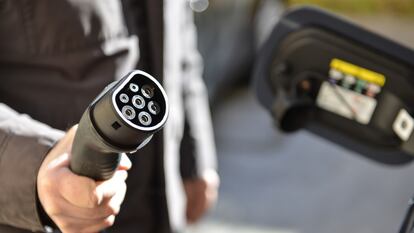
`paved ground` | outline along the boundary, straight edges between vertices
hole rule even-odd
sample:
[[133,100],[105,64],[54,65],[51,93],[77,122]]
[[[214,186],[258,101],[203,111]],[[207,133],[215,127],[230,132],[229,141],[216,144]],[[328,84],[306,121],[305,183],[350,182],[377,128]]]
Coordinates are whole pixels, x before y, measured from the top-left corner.
[[[218,205],[204,223],[189,231],[196,233],[227,233],[231,232],[252,233],[382,233],[397,232],[406,208],[407,201],[414,192],[414,165],[402,167],[386,167],[372,162],[305,132],[289,135],[283,135],[275,131],[270,118],[257,104],[249,90],[240,90],[221,104],[215,111],[214,116],[222,184]],[[391,17],[354,17],[360,22],[408,45],[414,48],[414,30],[412,30],[413,20],[396,20]]]

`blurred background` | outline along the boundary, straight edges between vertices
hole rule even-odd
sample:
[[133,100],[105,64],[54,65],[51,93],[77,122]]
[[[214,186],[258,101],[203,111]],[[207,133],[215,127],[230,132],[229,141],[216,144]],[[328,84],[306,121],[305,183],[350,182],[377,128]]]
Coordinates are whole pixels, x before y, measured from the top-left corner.
[[218,152],[219,168],[222,182],[218,204],[203,223],[193,227],[189,232],[200,233],[212,232],[217,233],[237,232],[262,233],[328,233],[371,232],[380,233],[397,232],[405,212],[409,198],[414,194],[414,165],[399,167],[389,167],[372,162],[306,132],[301,132],[289,135],[279,133],[274,126],[270,116],[259,106],[249,88],[251,73],[256,54],[280,16],[288,8],[303,4],[317,5],[343,15],[369,29],[404,44],[414,49],[414,0],[290,0],[286,1],[270,0],[190,0],[190,5],[194,9],[199,33],[199,48],[205,62],[205,79],[211,100]]

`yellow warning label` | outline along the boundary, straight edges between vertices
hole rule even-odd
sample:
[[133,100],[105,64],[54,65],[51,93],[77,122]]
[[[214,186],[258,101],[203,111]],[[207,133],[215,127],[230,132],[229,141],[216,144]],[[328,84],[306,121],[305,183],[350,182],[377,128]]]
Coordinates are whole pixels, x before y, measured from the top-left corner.
[[353,64],[344,61],[339,59],[333,59],[331,62],[330,66],[335,69],[345,74],[354,76],[356,78],[361,79],[368,82],[376,84],[380,86],[384,86],[386,80],[385,76],[381,74]]

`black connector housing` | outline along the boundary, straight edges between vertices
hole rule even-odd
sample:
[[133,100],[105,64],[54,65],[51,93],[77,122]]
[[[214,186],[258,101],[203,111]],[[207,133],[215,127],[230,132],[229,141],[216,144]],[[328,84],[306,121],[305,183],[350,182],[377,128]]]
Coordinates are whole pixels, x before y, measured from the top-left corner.
[[105,180],[110,178],[115,171],[119,163],[120,157],[120,153],[131,153],[137,151],[149,142],[154,134],[163,127],[168,117],[168,100],[164,90],[156,79],[143,71],[135,70],[130,73],[120,80],[109,85],[91,104],[84,113],[80,121],[73,145],[70,167],[73,172],[79,175],[86,176],[96,180]]

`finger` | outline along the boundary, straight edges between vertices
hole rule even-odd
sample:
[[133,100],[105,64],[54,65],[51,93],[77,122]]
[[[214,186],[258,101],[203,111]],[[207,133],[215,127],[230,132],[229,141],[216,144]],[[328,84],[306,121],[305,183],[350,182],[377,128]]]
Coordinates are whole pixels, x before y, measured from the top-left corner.
[[128,175],[127,171],[123,170],[119,170],[115,172],[113,177],[109,180],[97,183],[96,192],[96,193],[100,199],[100,201],[98,205],[102,203],[103,201],[107,199],[111,199],[116,193],[118,193],[123,184],[125,184],[125,180],[126,180]]
[[121,156],[120,165],[119,163],[118,169],[121,170],[129,170],[132,166],[132,164],[128,156],[124,153],[122,153]]
[[97,232],[109,227],[112,226],[115,220],[115,215],[111,215],[106,217],[94,220],[89,220],[72,217],[64,215],[60,215],[56,218],[55,222],[60,229],[65,233],[69,233],[90,232]]
[[[104,182],[97,186],[95,191],[86,194],[82,194],[85,196],[94,195],[96,196],[93,198],[88,198],[82,197],[78,194],[86,191],[78,191],[78,193],[75,192],[71,194],[62,195],[61,199],[63,203],[59,204],[61,205],[65,204],[63,207],[67,213],[74,213],[70,216],[80,216],[87,219],[93,219],[105,217],[109,215],[115,214],[119,214],[120,206],[125,196],[126,190],[126,185],[125,180],[127,176],[127,171],[117,171],[112,179]],[[88,200],[93,199],[94,204],[89,204]],[[72,190],[74,189],[65,187],[61,189],[64,191],[65,189]],[[74,195],[77,194],[77,196],[68,198],[67,195]],[[70,198],[79,198],[74,200],[69,201]],[[98,204],[98,199],[101,199]],[[83,185],[78,184],[79,187]],[[74,204],[75,201],[78,204]],[[79,204],[80,201],[83,204]]]
[[127,189],[127,187],[125,183],[119,187],[118,191],[115,196],[112,197],[108,202],[108,207],[109,207],[114,210],[118,210],[119,213],[120,207],[125,197]]
[[104,210],[106,211],[109,210],[112,215],[116,215],[119,214],[121,206],[126,194],[127,187],[125,182],[119,182],[117,185],[117,187],[115,195],[110,198],[105,199],[101,205],[100,204],[99,208]]
[[87,177],[77,175],[72,172],[67,168],[65,168],[60,170],[61,173],[57,179],[60,183],[59,189],[61,194],[65,200],[74,205],[79,207],[86,208],[94,208],[100,205],[105,199],[109,199],[113,197],[117,192],[119,185],[122,185],[126,179],[128,175],[127,171],[124,170],[116,171],[113,177],[109,180],[102,182],[97,182]]
[[120,205],[113,205],[109,204],[109,200],[99,206],[95,208],[83,208],[75,206],[65,200],[62,198],[58,200],[59,203],[57,204],[58,208],[53,208],[49,213],[53,220],[56,220],[52,217],[57,216],[64,216],[72,218],[81,219],[88,221],[92,221],[101,219],[107,217],[111,215],[117,215],[120,209]]

